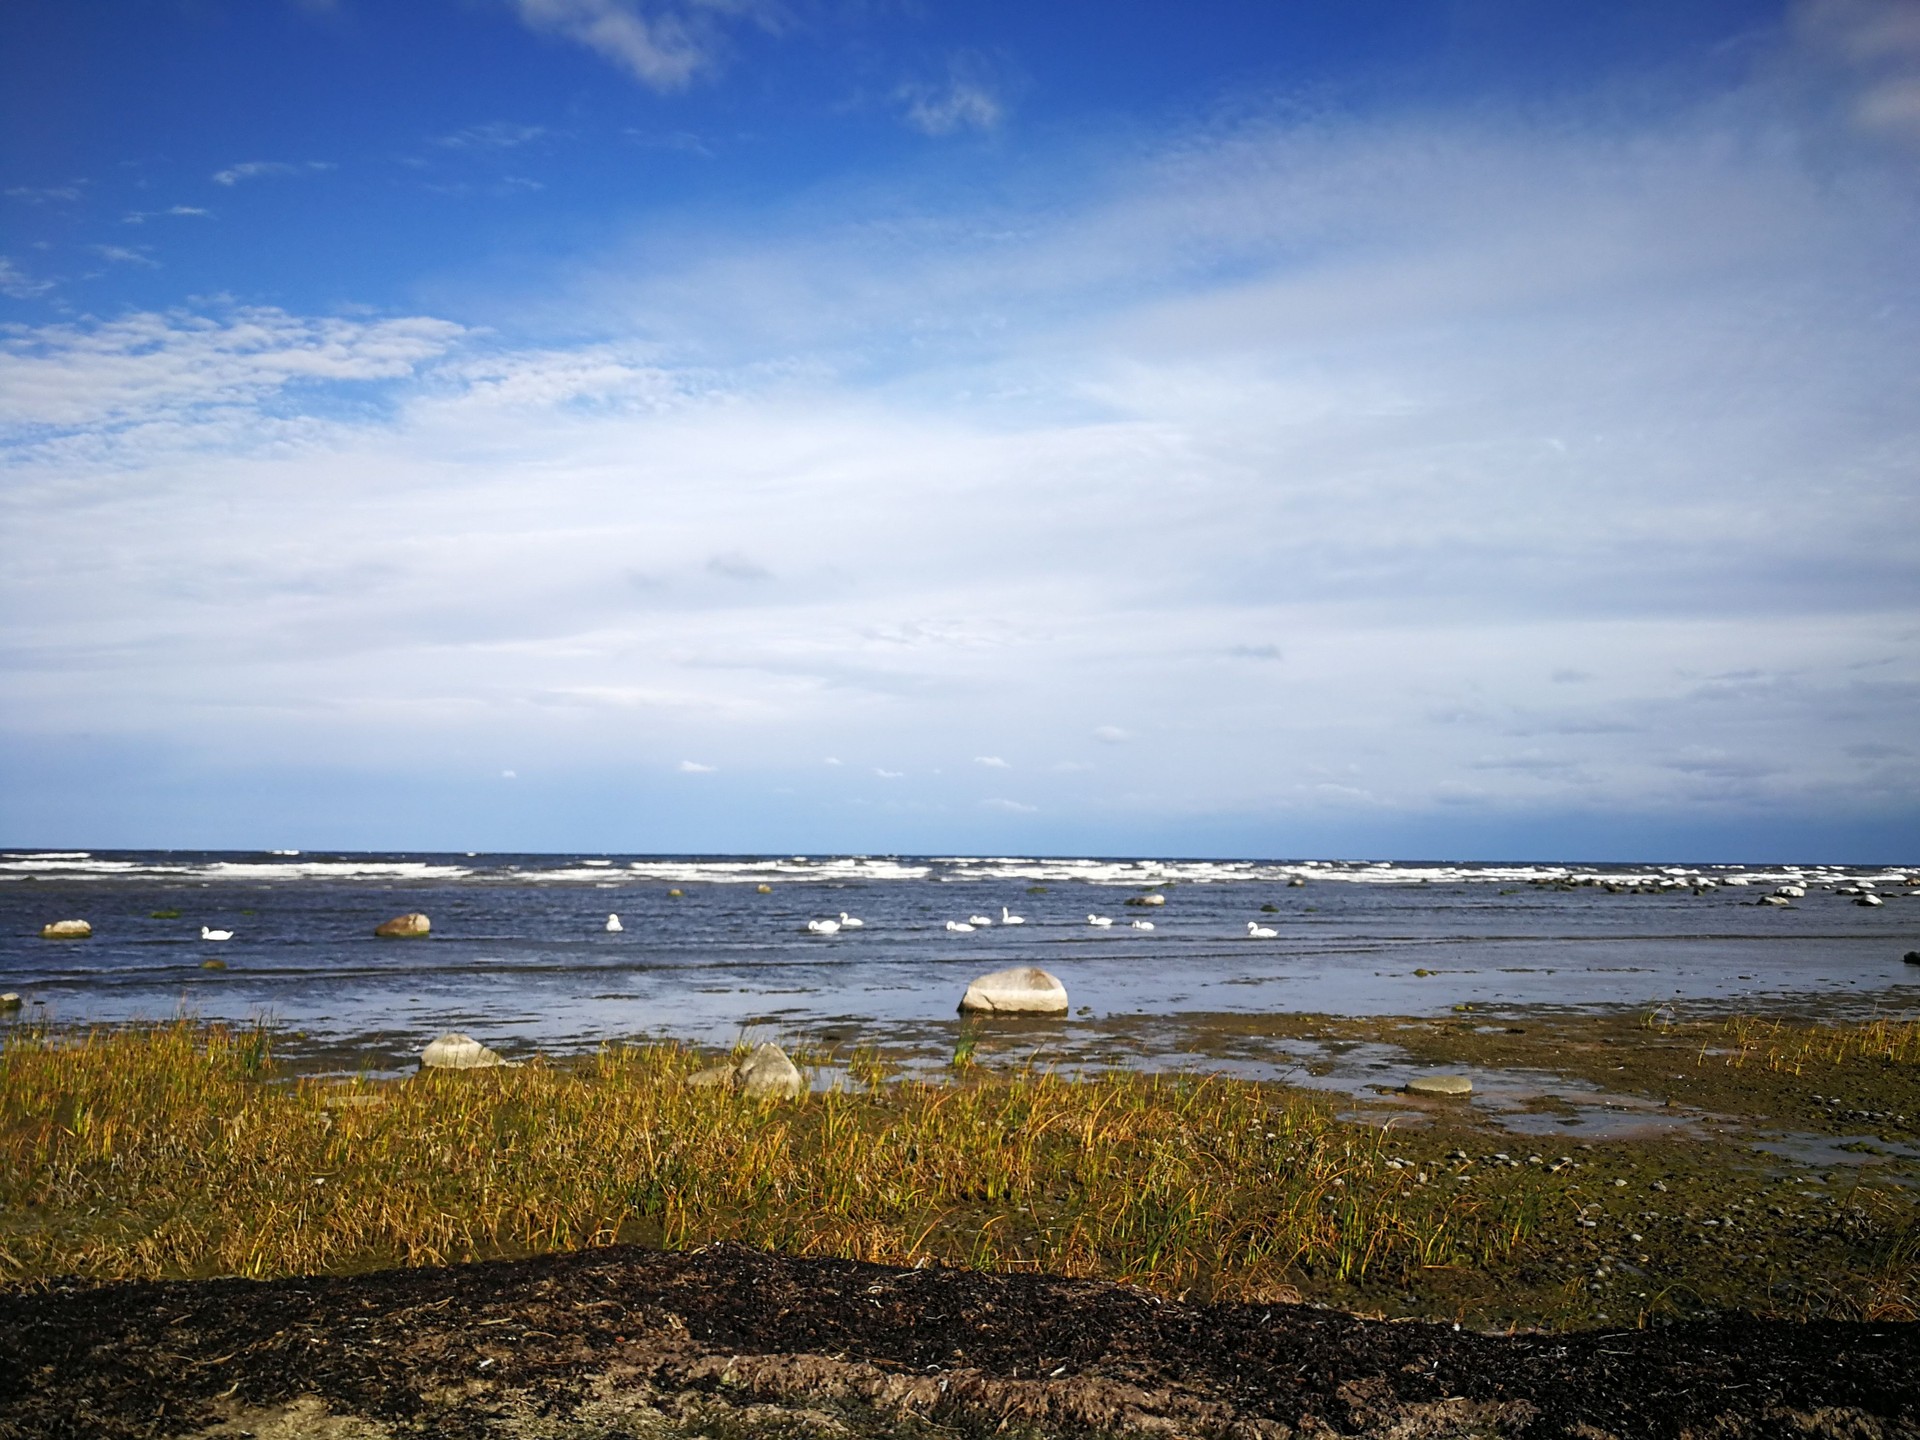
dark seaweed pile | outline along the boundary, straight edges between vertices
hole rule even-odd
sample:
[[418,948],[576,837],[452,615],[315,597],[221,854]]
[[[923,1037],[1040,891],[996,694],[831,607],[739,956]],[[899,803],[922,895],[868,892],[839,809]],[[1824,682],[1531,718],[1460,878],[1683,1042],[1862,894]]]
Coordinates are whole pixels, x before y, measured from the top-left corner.
[[1713,1319],[1649,1329],[1491,1335],[1425,1323],[1386,1323],[1304,1306],[1186,1305],[1107,1283],[948,1269],[905,1270],[716,1246],[696,1253],[664,1253],[625,1247],[459,1266],[265,1282],[47,1283],[0,1292],[0,1437],[179,1436],[308,1396],[392,1430],[450,1436],[608,1434],[581,1416],[621,1392],[683,1404],[689,1396],[830,1415],[859,1434],[925,1427],[1054,1435],[1136,1430],[1257,1437],[1334,1434],[1575,1436],[1920,1435],[1920,1330],[1910,1325]]

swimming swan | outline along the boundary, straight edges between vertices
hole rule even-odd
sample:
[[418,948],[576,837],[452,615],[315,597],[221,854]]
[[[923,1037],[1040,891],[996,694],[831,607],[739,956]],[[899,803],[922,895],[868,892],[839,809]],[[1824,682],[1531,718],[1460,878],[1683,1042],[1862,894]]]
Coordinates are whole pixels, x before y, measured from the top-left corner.
[[1263,927],[1254,922],[1248,921],[1247,926],[1249,938],[1269,939],[1277,937],[1277,931],[1270,927]]
[[841,912],[839,923],[842,929],[864,928],[864,920],[852,917],[846,912]]
[[977,929],[991,927],[994,922],[990,917],[979,915],[970,915],[967,923]]
[[1001,925],[1020,925],[1026,923],[1025,918],[1011,913],[1007,907],[1002,906]]
[[617,933],[623,931],[623,925],[617,913],[610,913],[606,920],[604,928],[609,933]]
[[1153,922],[1136,919],[1131,922],[1131,928],[1137,931],[1141,931],[1150,932],[1155,930],[1155,926]]
[[950,920],[945,923],[946,930],[955,933],[973,933],[976,927],[968,922]]
[[200,934],[203,941],[224,941],[232,939],[234,931],[228,930],[217,930],[202,925]]
[[837,933],[841,928],[840,922],[834,920],[812,919],[806,922],[806,928],[809,933],[820,935],[832,935]]
[[1102,928],[1110,927],[1113,923],[1111,918],[1089,913],[1087,917],[1088,924],[1093,927]]

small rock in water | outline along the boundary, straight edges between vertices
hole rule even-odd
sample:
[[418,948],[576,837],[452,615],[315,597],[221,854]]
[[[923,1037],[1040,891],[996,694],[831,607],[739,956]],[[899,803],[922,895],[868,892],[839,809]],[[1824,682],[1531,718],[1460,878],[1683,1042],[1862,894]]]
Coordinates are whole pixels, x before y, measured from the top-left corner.
[[466,1034],[451,1031],[438,1037],[423,1049],[420,1063],[423,1068],[468,1069],[501,1066],[504,1062],[498,1054]]
[[756,893],[761,894],[772,894],[772,887],[764,883],[756,885]]
[[90,938],[92,931],[90,923],[83,919],[70,919],[51,922],[43,926],[40,934],[43,939],[77,939]]
[[223,971],[228,968],[227,963],[223,960],[216,958],[202,960],[200,968],[213,971]]
[[10,1012],[20,1009],[23,1003],[19,994],[15,992],[0,993],[0,1012]]
[[1905,964],[1920,966],[1920,950],[1906,952],[1903,958]]
[[382,938],[423,938],[430,933],[430,920],[424,913],[412,912],[385,921],[376,927],[375,935]]
[[1418,1095],[1440,1097],[1464,1096],[1472,1093],[1473,1087],[1470,1079],[1462,1075],[1424,1075],[1410,1080],[1404,1087],[1407,1093]]
[[1069,1008],[1067,992],[1061,981],[1039,967],[1025,966],[996,971],[978,978],[968,986],[959,1007],[962,1012],[1045,1014],[1065,1014]]
[[804,1093],[807,1085],[804,1077],[781,1047],[771,1042],[765,1042],[758,1046],[738,1068],[736,1074],[741,1095],[749,1098],[794,1097]]

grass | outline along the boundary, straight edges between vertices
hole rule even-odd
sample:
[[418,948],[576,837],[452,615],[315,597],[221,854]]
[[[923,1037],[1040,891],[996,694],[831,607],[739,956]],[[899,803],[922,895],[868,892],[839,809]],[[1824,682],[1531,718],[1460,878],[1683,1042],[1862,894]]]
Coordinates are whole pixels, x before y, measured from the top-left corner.
[[538,1252],[632,1240],[681,1249],[724,1238],[798,1254],[1045,1271],[1125,1280],[1163,1293],[1259,1299],[1335,1284],[1405,1285],[1426,1268],[1493,1266],[1525,1244],[1553,1199],[1523,1176],[1496,1192],[1452,1190],[1386,1156],[1383,1131],[1337,1122],[1323,1101],[1272,1087],[1213,1079],[1135,1076],[1079,1081],[1042,1073],[877,1084],[763,1105],[683,1083],[702,1060],[681,1047],[607,1048],[588,1061],[345,1084],[277,1076],[267,1033],[185,1023],[68,1034],[21,1030],[0,1054],[0,1275],[16,1280],[67,1272],[102,1278],[310,1273]]
[[1733,1047],[1723,1063],[1739,1069],[1754,1061],[1771,1071],[1802,1075],[1810,1068],[1819,1069],[1858,1064],[1892,1066],[1920,1066],[1920,1021],[1880,1019],[1853,1025],[1792,1025],[1777,1019],[1737,1016],[1725,1022],[1725,1032]]

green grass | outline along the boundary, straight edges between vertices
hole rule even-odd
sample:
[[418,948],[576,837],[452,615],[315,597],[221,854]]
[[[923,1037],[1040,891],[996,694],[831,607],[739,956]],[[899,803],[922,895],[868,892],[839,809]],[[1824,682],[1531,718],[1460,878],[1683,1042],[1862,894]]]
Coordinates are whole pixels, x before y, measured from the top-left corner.
[[1406,1284],[1425,1267],[1493,1264],[1526,1242],[1546,1200],[1519,1185],[1497,1194],[1457,1193],[1385,1163],[1382,1131],[1337,1122],[1318,1099],[1245,1082],[1138,1076],[1079,1081],[1043,1074],[877,1084],[759,1104],[683,1083],[701,1059],[680,1047],[608,1048],[589,1061],[352,1084],[275,1078],[267,1033],[183,1024],[71,1034],[22,1032],[0,1053],[0,1272],[14,1279],[69,1272],[102,1278],[306,1273],[528,1253],[630,1240],[682,1248],[725,1238],[793,1253],[1106,1276],[1174,1294],[1267,1299],[1319,1284]]

